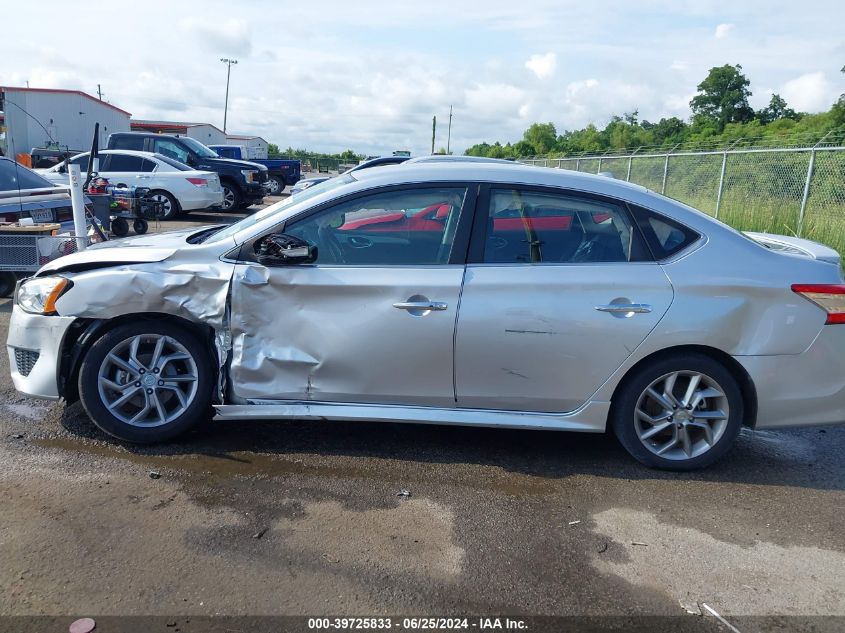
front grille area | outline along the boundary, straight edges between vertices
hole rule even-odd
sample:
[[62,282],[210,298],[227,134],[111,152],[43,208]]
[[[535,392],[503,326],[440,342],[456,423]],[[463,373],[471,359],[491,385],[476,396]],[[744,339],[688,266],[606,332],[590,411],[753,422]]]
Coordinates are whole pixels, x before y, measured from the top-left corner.
[[29,375],[40,356],[39,352],[25,349],[15,348],[15,359],[18,373],[25,377]]

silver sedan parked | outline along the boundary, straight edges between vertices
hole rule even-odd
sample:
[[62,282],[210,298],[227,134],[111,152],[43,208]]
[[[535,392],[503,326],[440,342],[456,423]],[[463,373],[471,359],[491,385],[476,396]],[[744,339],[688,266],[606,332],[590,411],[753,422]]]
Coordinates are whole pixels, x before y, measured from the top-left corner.
[[49,264],[18,288],[7,342],[16,389],[36,397],[80,399],[93,421],[106,432],[130,442],[162,442],[209,420],[212,405],[218,419],[375,420],[595,432],[611,429],[633,457],[650,466],[682,470],[706,466],[726,453],[742,427],[768,428],[845,422],[845,325],[845,291],[837,253],[816,243],[782,236],[744,235],[695,210],[643,188],[603,177],[516,165],[448,162],[359,171],[335,178],[233,224],[140,237],[97,246]]

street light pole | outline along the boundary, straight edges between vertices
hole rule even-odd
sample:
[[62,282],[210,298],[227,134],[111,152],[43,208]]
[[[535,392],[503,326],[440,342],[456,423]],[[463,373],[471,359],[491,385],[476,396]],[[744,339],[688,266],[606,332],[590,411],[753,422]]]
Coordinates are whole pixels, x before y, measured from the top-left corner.
[[446,153],[447,155],[451,154],[450,149],[451,126],[452,122],[452,105],[450,105],[449,123],[448,125],[447,142]]
[[227,127],[228,93],[229,95],[229,85],[231,69],[231,65],[239,63],[236,59],[221,58],[220,61],[227,64],[227,72],[226,91],[225,95],[224,116],[223,132],[226,133]]

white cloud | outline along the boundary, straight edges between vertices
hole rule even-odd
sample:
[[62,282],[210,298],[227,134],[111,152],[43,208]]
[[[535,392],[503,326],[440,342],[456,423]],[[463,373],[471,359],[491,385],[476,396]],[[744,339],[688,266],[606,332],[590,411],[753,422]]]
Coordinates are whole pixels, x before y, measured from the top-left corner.
[[824,72],[819,71],[802,75],[783,84],[780,94],[792,108],[799,111],[811,112],[829,109],[836,99],[837,93],[833,86],[827,79]]
[[557,59],[556,54],[552,52],[544,54],[536,54],[531,56],[525,63],[525,67],[536,75],[539,79],[544,79],[552,76],[555,72],[557,64]]
[[715,35],[716,39],[723,39],[728,37],[731,32],[735,29],[735,25],[730,23],[722,23],[717,26],[715,31]]
[[[463,3],[445,0],[414,3],[374,0],[365,9],[341,0],[326,0],[319,12],[307,4],[253,0],[254,10],[232,14],[232,4],[223,0],[183,0],[169,30],[160,28],[161,15],[174,13],[166,0],[148,0],[141,14],[131,0],[89,0],[90,10],[135,16],[120,28],[121,50],[132,54],[97,56],[73,54],[43,42],[42,32],[83,32],[89,17],[71,2],[57,4],[45,12],[41,2],[11,3],[2,15],[16,28],[0,40],[0,85],[70,88],[94,92],[100,82],[107,99],[139,118],[206,121],[222,127],[226,69],[217,58],[234,56],[229,97],[228,126],[232,132],[258,134],[277,144],[330,152],[349,148],[372,155],[406,147],[418,155],[430,147],[432,115],[438,116],[437,144],[443,146],[450,105],[454,106],[451,145],[457,152],[479,141],[516,141],[533,121],[553,121],[560,132],[593,123],[601,127],[613,116],[638,109],[640,118],[655,121],[667,116],[690,117],[688,102],[711,67],[738,62],[751,81],[755,107],[764,107],[770,87],[798,110],[827,110],[838,94],[842,53],[841,19],[815,20],[812,15],[843,16],[841,0],[818,0],[815,14],[794,3],[767,10],[764,0],[716,0],[706,3],[656,1],[662,11],[644,18],[642,9],[632,4],[592,4],[568,0],[475,0]],[[726,39],[713,37],[718,23],[738,26]],[[450,14],[449,32],[443,33],[441,16]],[[649,45],[643,46],[642,29],[649,28]]]
[[252,48],[252,34],[250,26],[246,20],[237,18],[219,19],[206,13],[205,17],[194,17],[181,20],[180,25],[183,30],[196,36],[195,38],[203,49],[213,52],[219,51],[227,55],[248,55]]

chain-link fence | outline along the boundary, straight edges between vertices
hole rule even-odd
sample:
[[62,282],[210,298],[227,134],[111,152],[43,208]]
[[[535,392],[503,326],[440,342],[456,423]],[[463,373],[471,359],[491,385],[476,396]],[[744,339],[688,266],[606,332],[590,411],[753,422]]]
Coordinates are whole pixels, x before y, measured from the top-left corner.
[[821,147],[757,149],[604,156],[589,156],[554,159],[523,159],[522,163],[594,173],[607,173],[618,179],[636,183],[690,205],[739,229],[795,235],[822,242],[845,254],[845,146],[822,146]]

